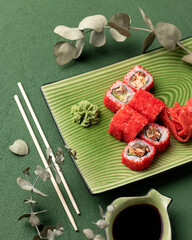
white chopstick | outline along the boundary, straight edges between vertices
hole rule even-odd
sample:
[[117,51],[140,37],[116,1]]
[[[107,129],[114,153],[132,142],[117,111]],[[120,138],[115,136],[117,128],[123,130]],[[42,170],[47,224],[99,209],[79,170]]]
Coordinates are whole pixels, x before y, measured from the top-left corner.
[[31,126],[23,108],[18,96],[16,95],[15,94],[14,98],[16,102],[22,116],[30,134],[35,145],[40,156],[45,167],[49,173],[50,174],[50,178],[55,189],[62,204],[71,223],[75,230],[76,231],[78,231],[78,229],[75,222],[73,217],[65,201],[54,177],[49,167],[46,159],[43,153],[36,137]]
[[[33,119],[40,134],[44,143],[46,148],[50,148],[50,146],[44,133],[38,120],[34,111],[32,107],[25,91],[21,83],[19,82],[18,81],[18,86],[24,99],[29,110]],[[76,212],[78,214],[80,214],[80,212],[76,203],[71,192],[67,183],[58,165],[55,160],[55,157],[52,151],[51,152],[51,157],[57,171],[57,172],[59,175],[66,191]]]

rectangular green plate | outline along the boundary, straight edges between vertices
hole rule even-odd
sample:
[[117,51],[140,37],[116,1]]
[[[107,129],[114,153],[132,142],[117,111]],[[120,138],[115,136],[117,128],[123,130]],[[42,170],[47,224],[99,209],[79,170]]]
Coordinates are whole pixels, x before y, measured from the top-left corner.
[[[186,54],[180,47],[170,52],[162,48],[151,52],[96,70],[55,82],[47,84],[41,87],[42,92],[57,126],[65,142],[73,149],[77,150],[77,160],[74,160],[77,167],[85,182],[92,194],[100,193],[112,189],[146,178],[188,162],[192,160],[192,154],[191,141],[184,143],[177,142],[172,136],[169,148],[164,152],[160,154],[158,158],[155,158],[149,168],[140,172],[131,170],[121,163],[121,154],[127,143],[117,140],[108,133],[109,124],[113,113],[103,105],[103,98],[105,93],[115,80],[123,80],[124,75],[134,66],[138,64],[144,67],[153,75],[155,82],[151,92],[158,98],[164,101],[170,108],[176,101],[185,106],[187,100],[192,97],[192,67],[180,59]],[[87,100],[99,107],[100,111],[100,121],[98,124],[88,128],[83,128],[78,124],[73,122],[71,111],[71,107],[82,100]],[[192,50],[192,37],[183,41],[184,46]]]

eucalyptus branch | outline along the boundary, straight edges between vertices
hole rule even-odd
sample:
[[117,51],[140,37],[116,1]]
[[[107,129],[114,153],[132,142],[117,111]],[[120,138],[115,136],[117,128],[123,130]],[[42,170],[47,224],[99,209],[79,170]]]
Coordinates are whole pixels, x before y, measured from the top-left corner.
[[180,41],[177,41],[177,45],[183,49],[190,54],[192,54],[192,52],[185,47],[183,45]]
[[[149,34],[144,41],[142,49],[144,53],[151,45],[156,38],[163,47],[168,50],[171,51],[175,49],[177,45],[184,49],[189,55],[184,56],[182,60],[192,65],[192,56],[191,52],[181,44],[180,40],[182,36],[180,31],[177,27],[172,24],[164,22],[160,22],[154,27],[150,18],[146,15],[142,9],[140,9],[141,14],[143,19],[146,24],[150,29],[143,28],[131,26],[131,19],[129,15],[125,13],[118,13],[113,15],[107,25],[107,20],[104,15],[99,15],[89,16],[83,19],[79,24],[78,28],[70,28],[66,26],[57,26],[54,30],[55,33],[68,40],[75,40],[77,45],[64,41],[56,43],[53,51],[57,61],[58,65],[63,65],[69,63],[71,60],[76,59],[80,56],[84,47],[84,39],[86,34],[90,33],[89,43],[95,47],[99,47],[103,46],[106,42],[106,38],[104,30],[109,29],[111,36],[118,42],[122,42],[132,35],[128,30],[137,30],[149,32]],[[82,32],[86,29],[89,29],[84,32]]]
[[90,29],[85,32],[84,31],[84,35],[88,33],[93,31],[93,29]]
[[[22,214],[24,215],[20,216],[18,220],[20,220],[24,218],[29,218],[29,224],[36,229],[37,233],[38,234],[33,237],[33,240],[39,240],[43,239],[54,240],[55,236],[60,236],[63,232],[64,228],[63,230],[59,223],[57,227],[53,226],[45,226],[41,232],[39,228],[40,221],[37,215],[46,211],[46,210],[35,212],[33,208],[33,205],[39,203],[33,199],[33,194],[35,193],[43,197],[47,197],[49,195],[47,195],[35,188],[35,187],[40,178],[44,181],[45,181],[50,179],[50,175],[48,169],[53,168],[56,174],[56,180],[59,184],[61,182],[60,177],[56,170],[55,165],[55,163],[52,163],[51,159],[52,153],[52,151],[49,147],[46,151],[47,155],[48,168],[46,169],[43,168],[39,165],[37,165],[36,169],[34,172],[37,176],[34,181],[33,184],[30,182],[29,176],[31,176],[30,171],[29,173],[30,167],[26,168],[23,172],[25,175],[26,180],[18,176],[17,181],[18,185],[23,189],[27,191],[30,191],[30,195],[29,199],[25,199],[24,201],[25,203],[30,205],[30,213]],[[59,166],[64,164],[64,158],[65,154],[69,154],[75,158],[77,153],[67,146],[64,147],[68,150],[64,153],[62,149],[58,147],[58,150],[56,154],[55,161]]]
[[131,27],[130,25],[129,29],[138,30],[150,32],[152,32],[152,30],[143,28],[135,27]]
[[41,240],[43,237],[41,235],[40,231],[37,225],[35,225],[36,230]]

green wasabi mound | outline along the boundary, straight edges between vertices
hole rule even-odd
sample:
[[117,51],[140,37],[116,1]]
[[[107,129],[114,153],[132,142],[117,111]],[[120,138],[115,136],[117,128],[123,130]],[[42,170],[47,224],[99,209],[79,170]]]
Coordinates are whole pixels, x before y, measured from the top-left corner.
[[71,109],[71,114],[72,112],[74,122],[76,122],[82,126],[83,127],[88,127],[97,124],[99,121],[99,109],[96,105],[92,104],[86,100],[83,100],[77,104],[73,105]]

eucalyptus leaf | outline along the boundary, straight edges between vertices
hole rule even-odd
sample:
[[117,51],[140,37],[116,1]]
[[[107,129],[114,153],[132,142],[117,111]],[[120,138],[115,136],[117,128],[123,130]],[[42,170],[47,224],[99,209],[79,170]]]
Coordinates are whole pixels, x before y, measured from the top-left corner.
[[19,217],[18,220],[20,220],[24,218],[29,218],[31,215],[31,213],[26,213],[28,214],[24,214]]
[[31,199],[26,199],[25,198],[24,203],[30,203],[35,204],[33,203],[38,204],[38,202]]
[[94,235],[95,236],[93,231],[90,229],[83,229],[83,233],[85,234],[86,238],[91,239],[89,240],[94,239]]
[[47,161],[49,168],[52,164],[52,160],[51,162],[52,158],[50,154],[47,160]]
[[33,192],[34,192],[39,195],[44,197],[48,197],[48,195],[47,195],[35,188],[33,188]]
[[64,153],[61,147],[58,147],[56,154],[59,155],[63,155],[64,157]]
[[63,234],[64,229],[62,228],[58,229],[54,229],[53,232],[54,236],[59,236]]
[[95,240],[105,240],[105,239],[102,235],[98,234],[99,235],[94,235],[96,236],[92,239]]
[[59,65],[63,65],[68,63],[73,59],[75,55],[77,50],[76,51],[76,47],[73,44],[66,42],[65,43],[61,45],[61,46],[58,50],[58,54],[56,60]]
[[99,220],[95,223],[93,224],[96,224],[99,228],[104,229],[107,227],[108,227],[109,223],[109,222],[104,219],[101,219]]
[[30,167],[26,168],[23,172],[25,174],[29,176],[31,176],[30,171],[29,173]]
[[162,46],[168,50],[174,50],[176,46],[177,41],[179,41],[180,40],[182,36],[180,31],[175,25],[163,22],[158,22],[156,26],[154,32],[159,42]]
[[76,46],[75,44],[76,48],[76,52],[74,57],[72,58],[76,59],[81,55],[84,45],[84,39],[81,39],[76,41]]
[[116,205],[112,204],[107,206],[107,211],[112,213],[116,207]]
[[40,176],[40,178],[44,181],[48,180],[49,178],[50,180],[50,174],[47,170],[43,168],[39,165],[37,165],[35,172],[36,175]]
[[61,178],[56,170],[56,181],[59,185],[61,182]]
[[139,8],[143,18],[145,22],[150,28],[153,32],[154,31],[154,27],[149,17],[147,16],[146,15],[142,9],[140,8]]
[[48,240],[54,240],[54,236],[53,232],[49,229],[47,233],[47,236]]
[[48,226],[45,226],[41,232],[41,236],[43,237],[47,237],[47,233],[49,229],[53,231],[55,228],[55,226],[50,225],[46,225]]
[[186,56],[182,57],[182,60],[190,64],[192,64],[192,54],[188,54],[190,55],[184,55]]
[[[60,48],[63,43],[65,43],[65,41],[59,41],[61,42],[57,42],[54,47],[53,52],[53,53],[57,58],[59,48]],[[50,155],[47,154],[48,157],[47,158],[51,155],[49,154]]]
[[101,206],[99,204],[99,213],[102,218],[103,218],[104,214],[104,212]]
[[78,28],[81,30],[88,28],[93,29],[97,32],[102,32],[104,28],[104,27],[107,23],[107,18],[106,20],[105,16],[101,15],[92,15],[94,16],[89,16],[83,19],[79,24]]
[[89,43],[94,46],[96,47],[100,47],[104,45],[106,42],[106,37],[104,31],[100,32],[98,32],[94,30],[91,32]]
[[[46,150],[47,159],[52,153],[52,150],[49,146]],[[64,43],[64,41],[60,42],[61,43]],[[59,42],[58,41],[57,45],[59,43]],[[59,44],[58,47],[59,49]],[[61,44],[61,45],[62,45],[63,44]]]
[[33,213],[31,213],[31,215],[29,219],[29,223],[32,225],[30,226],[34,226],[33,227],[40,224],[40,221],[38,217]]
[[[52,164],[52,161],[51,161],[53,153],[52,155],[52,149],[49,147],[46,149],[47,161],[49,168]],[[58,56],[58,52],[59,46],[58,44],[58,49],[55,49],[56,56],[57,54]],[[62,45],[61,43],[60,47]]]
[[126,40],[127,37],[126,37],[122,35],[116,30],[114,28],[110,28],[110,33],[113,38],[118,42],[122,42]]
[[10,151],[11,151],[16,154],[19,155],[23,156],[28,154],[29,153],[28,146],[25,141],[24,141],[20,139],[16,140],[13,144],[14,145],[9,146]]
[[54,29],[54,31],[55,33],[61,36],[66,39],[71,40],[76,40],[84,38],[84,35],[82,31],[81,31],[77,28],[72,28],[65,26],[60,26],[62,25],[58,26]]
[[77,152],[74,150],[75,151],[71,152],[71,154],[75,160],[77,159],[76,154],[77,156]]
[[18,185],[23,189],[29,191],[31,191],[32,187],[32,185],[29,181],[24,179],[20,177],[18,177],[17,180]]
[[149,34],[144,41],[143,46],[143,50],[142,48],[143,53],[148,49],[153,42],[156,36],[153,32]]
[[55,160],[58,165],[63,165],[64,163],[64,153],[62,149],[60,148],[58,148],[58,150],[56,154]]
[[120,13],[113,15],[110,20],[108,24],[111,28],[113,28],[117,31],[122,35],[126,37],[128,37],[132,34],[129,32],[129,28],[131,20],[129,15],[124,13]]

